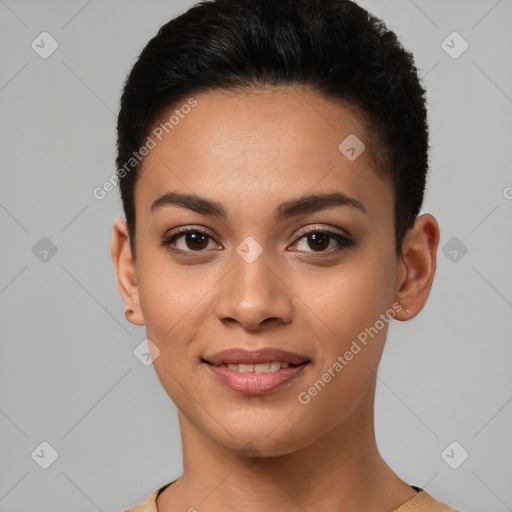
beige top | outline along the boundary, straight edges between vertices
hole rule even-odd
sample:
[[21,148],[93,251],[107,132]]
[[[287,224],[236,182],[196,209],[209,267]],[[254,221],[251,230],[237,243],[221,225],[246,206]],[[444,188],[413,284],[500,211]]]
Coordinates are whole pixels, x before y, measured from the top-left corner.
[[[416,486],[411,486],[418,491],[416,495],[411,498],[392,512],[458,512],[457,510],[444,503],[437,500],[424,490]],[[156,490],[142,503],[123,512],[158,512],[156,505],[156,500],[159,493],[177,480],[171,482],[164,485]]]

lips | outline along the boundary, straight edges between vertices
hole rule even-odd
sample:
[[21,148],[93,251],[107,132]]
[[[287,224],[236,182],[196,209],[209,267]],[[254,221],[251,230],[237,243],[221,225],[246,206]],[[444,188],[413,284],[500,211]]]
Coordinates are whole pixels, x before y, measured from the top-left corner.
[[303,370],[311,361],[305,357],[295,353],[273,348],[268,348],[250,351],[236,348],[221,351],[205,357],[203,360],[212,375],[219,381],[229,388],[239,393],[250,395],[260,395],[272,392],[298,379]]
[[276,362],[285,363],[292,365],[299,365],[310,360],[308,358],[295,353],[290,352],[275,348],[266,348],[254,350],[250,350],[238,348],[231,349],[226,349],[204,357],[204,361],[215,366],[219,366],[225,364],[236,364],[253,365]]

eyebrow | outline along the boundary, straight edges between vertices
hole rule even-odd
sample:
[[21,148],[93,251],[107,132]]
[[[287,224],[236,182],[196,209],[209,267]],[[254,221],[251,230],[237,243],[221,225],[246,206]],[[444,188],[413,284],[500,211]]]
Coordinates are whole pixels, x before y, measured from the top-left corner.
[[[367,210],[363,204],[357,200],[339,192],[332,192],[323,194],[305,195],[285,201],[278,206],[275,212],[275,218],[281,221],[291,217],[323,210],[328,208],[344,206],[349,206],[367,215]],[[227,217],[227,211],[221,204],[195,194],[185,194],[174,192],[167,192],[155,200],[150,207],[150,212],[152,213],[164,207],[171,206],[183,207],[201,214],[211,215],[224,219]]]

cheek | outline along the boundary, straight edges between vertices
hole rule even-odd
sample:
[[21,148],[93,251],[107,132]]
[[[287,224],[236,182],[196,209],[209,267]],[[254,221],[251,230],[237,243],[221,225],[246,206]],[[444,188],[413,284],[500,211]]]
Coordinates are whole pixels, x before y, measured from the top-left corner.
[[176,333],[192,322],[191,318],[198,315],[204,307],[208,292],[213,286],[208,271],[198,272],[194,265],[189,266],[173,264],[164,249],[156,249],[153,254],[141,255],[140,262],[143,262],[138,272],[139,280],[139,294],[142,310],[147,328],[153,332],[161,343],[166,342],[167,337],[176,338]]
[[297,294],[302,303],[301,307],[306,318],[306,322],[313,322],[317,327],[316,333],[321,340],[321,350],[326,355],[343,353],[363,330],[373,325],[390,306],[392,288],[390,276],[390,267],[378,261],[378,258],[370,253],[366,255],[359,254],[345,264],[326,272],[322,272],[303,280],[297,279],[296,285]]
[[160,264],[156,258],[151,265],[147,259],[147,266],[141,274],[139,289],[142,310],[145,322],[147,337],[158,347],[159,355],[153,362],[154,369],[163,387],[173,402],[182,410],[188,411],[191,391],[196,395],[200,383],[196,381],[197,376],[193,368],[198,364],[197,351],[193,350],[198,331],[199,323],[206,316],[207,293],[211,286],[203,279],[181,268],[167,264]]

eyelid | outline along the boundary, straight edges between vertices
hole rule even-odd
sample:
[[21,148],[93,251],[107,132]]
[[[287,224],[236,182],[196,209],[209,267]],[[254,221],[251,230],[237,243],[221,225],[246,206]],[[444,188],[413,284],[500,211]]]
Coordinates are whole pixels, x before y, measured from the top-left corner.
[[165,240],[182,234],[186,234],[192,232],[198,232],[207,235],[211,238],[216,241],[219,237],[206,227],[199,225],[185,225],[187,226],[182,226],[169,230],[163,235],[162,239]]
[[[303,236],[311,233],[320,232],[330,233],[341,237],[350,239],[351,235],[344,229],[328,225],[321,225],[315,224],[317,225],[312,225],[306,226],[300,229],[295,233],[295,237],[299,238]],[[340,232],[334,231],[339,230]]]

